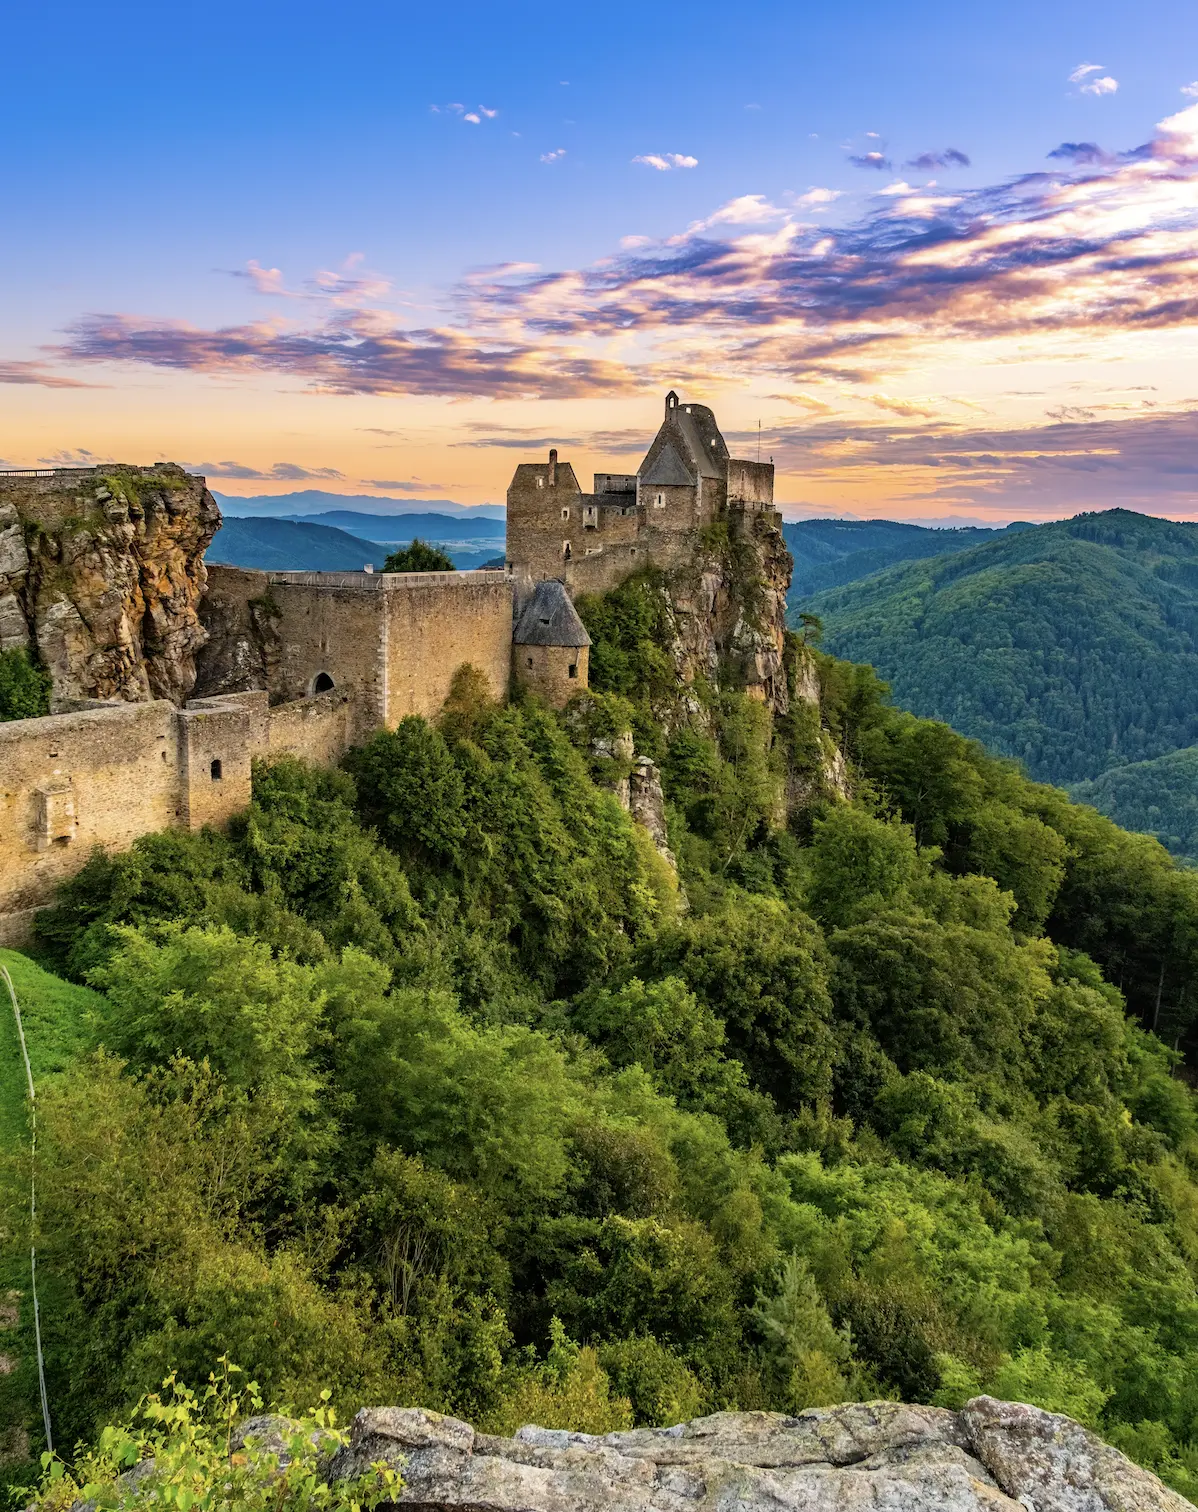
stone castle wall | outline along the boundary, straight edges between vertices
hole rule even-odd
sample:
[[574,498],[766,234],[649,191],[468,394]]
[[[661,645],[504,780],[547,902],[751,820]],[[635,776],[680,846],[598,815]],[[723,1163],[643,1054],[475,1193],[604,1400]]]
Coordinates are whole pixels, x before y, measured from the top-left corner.
[[566,543],[570,545],[572,558],[583,556],[583,494],[571,464],[553,462],[518,464],[507,494],[506,535],[506,560],[516,575],[518,597],[526,598],[539,580],[563,577]]
[[515,675],[519,682],[554,707],[563,708],[572,697],[587,687],[589,668],[589,647],[518,645],[512,651]]
[[385,640],[386,652],[385,721],[389,728],[408,713],[433,718],[440,712],[457,669],[468,662],[484,675],[496,700],[505,698],[509,687],[513,625],[512,584],[502,570],[491,571],[387,575]]
[[179,707],[167,700],[136,702],[75,700],[69,712],[0,724],[0,942],[25,935],[35,910],[49,902],[57,885],[77,872],[93,848],[125,850],[139,835],[167,828],[221,826],[250,802],[253,759],[291,754],[322,765],[334,765],[352,745],[409,714],[438,715],[458,667],[469,661],[484,674],[496,699],[506,697],[511,670],[512,589],[505,572],[374,575],[362,573],[266,573],[214,566],[211,570],[210,640],[200,660],[199,696]]
[[291,755],[317,765],[334,766],[356,741],[359,721],[353,694],[338,690],[269,708],[266,754],[270,756]]
[[252,759],[289,754],[333,766],[354,742],[356,725],[352,696],[339,691],[271,708],[264,690],[194,700],[181,709],[163,699],[147,703],[99,702],[41,718],[0,723],[0,944],[19,943],[28,933],[35,910],[51,901],[55,887],[75,874],[96,846],[108,851],[126,850],[140,835],[175,827],[193,830],[223,824],[250,804]]
[[37,719],[0,723],[0,939],[17,936],[27,924],[34,908],[48,902],[56,885],[76,873],[94,845],[124,850],[140,835],[177,824],[180,801],[180,763],[176,708],[165,699],[136,704],[101,705]]
[[406,714],[437,716],[458,666],[470,662],[485,675],[496,698],[507,695],[512,628],[512,588],[503,570],[404,574],[264,572],[213,565],[209,570],[209,592],[202,609],[209,639],[198,663],[198,690],[205,695],[264,688],[273,703],[302,699],[322,690],[354,689],[358,739],[381,726],[392,727]]

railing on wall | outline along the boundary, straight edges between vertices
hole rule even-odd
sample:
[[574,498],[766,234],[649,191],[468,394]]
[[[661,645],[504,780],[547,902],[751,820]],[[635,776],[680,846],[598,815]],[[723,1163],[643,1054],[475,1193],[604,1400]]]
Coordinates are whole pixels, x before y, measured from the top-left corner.
[[271,583],[316,586],[366,588],[383,591],[406,587],[459,584],[502,583],[511,579],[507,568],[392,573],[356,571],[318,571],[286,570],[268,571],[265,575]]
[[0,477],[28,477],[32,478],[83,475],[92,475],[99,471],[99,467],[86,467],[84,468],[42,468],[20,469],[0,469]]

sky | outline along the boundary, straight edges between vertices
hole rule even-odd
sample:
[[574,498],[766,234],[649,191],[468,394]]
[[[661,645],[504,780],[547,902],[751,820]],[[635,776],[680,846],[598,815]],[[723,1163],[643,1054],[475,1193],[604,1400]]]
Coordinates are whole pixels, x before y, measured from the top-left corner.
[[500,503],[516,462],[556,444],[578,473],[633,470],[657,426],[666,389],[713,406],[734,454],[774,458],[777,499],[797,513],[1002,522],[1118,506],[1198,520],[1198,5],[1160,0],[1148,10],[1108,0],[822,4],[639,5],[276,3],[9,0],[1,7],[8,61],[0,109],[0,467],[176,460],[228,495],[263,495],[312,486],[349,494]]

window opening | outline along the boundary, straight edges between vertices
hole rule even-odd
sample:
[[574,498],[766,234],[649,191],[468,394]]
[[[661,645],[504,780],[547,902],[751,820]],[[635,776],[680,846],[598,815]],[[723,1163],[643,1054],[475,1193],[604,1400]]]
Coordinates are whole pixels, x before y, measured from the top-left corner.
[[220,759],[212,759],[210,767],[211,780],[218,781],[222,779],[222,763]]

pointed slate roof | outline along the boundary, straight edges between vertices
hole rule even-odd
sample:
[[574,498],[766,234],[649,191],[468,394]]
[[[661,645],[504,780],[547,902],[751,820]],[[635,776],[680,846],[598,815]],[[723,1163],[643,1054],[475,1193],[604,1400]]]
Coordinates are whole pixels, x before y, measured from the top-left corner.
[[683,407],[673,412],[677,426],[685,440],[693,462],[702,476],[717,478],[723,476],[722,464],[726,462],[728,451],[711,410],[707,406],[693,405]]
[[661,486],[694,485],[695,480],[693,475],[686,467],[674,446],[667,441],[641,478],[642,484],[646,486],[657,485]]
[[590,646],[591,640],[563,584],[557,580],[545,580],[538,584],[531,599],[520,616],[513,633],[513,642],[518,645],[534,645],[578,648]]

